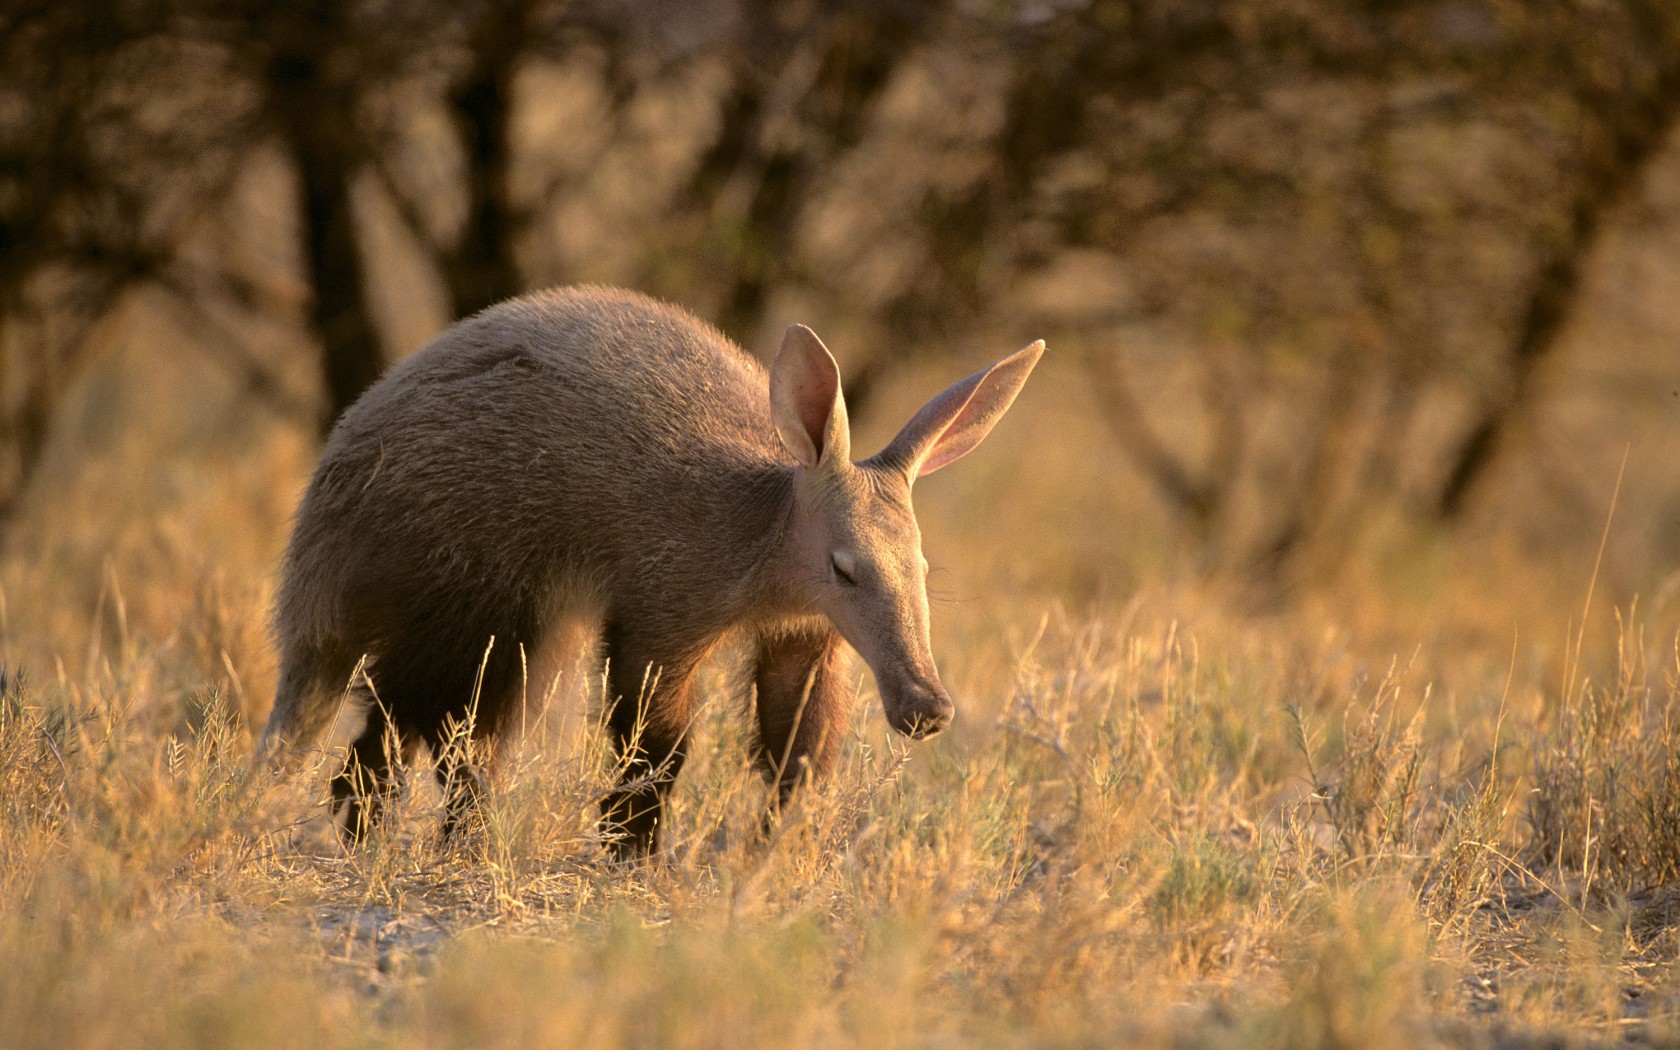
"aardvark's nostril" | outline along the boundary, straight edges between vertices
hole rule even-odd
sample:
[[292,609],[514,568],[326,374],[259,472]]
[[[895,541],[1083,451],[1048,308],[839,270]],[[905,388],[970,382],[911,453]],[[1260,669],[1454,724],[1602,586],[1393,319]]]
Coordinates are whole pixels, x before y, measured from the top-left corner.
[[955,708],[947,697],[939,696],[931,699],[917,710],[905,712],[897,719],[899,731],[913,739],[921,739],[934,735],[948,726],[954,718]]
[[937,714],[912,716],[907,727],[907,735],[914,739],[922,739],[933,735],[943,730],[951,720],[951,714],[941,712]]

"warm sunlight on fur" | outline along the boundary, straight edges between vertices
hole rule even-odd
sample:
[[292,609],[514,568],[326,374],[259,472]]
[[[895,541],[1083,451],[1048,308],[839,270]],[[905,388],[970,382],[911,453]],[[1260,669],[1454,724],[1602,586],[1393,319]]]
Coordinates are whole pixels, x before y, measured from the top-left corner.
[[1491,1050],[1680,1044],[1680,1],[810,0],[53,0],[0,11],[0,1048],[1139,1048],[1143,1050]]
[[[620,772],[588,711],[604,687],[581,672],[522,688],[555,697],[508,756],[484,800],[482,827],[462,849],[440,849],[433,831],[443,799],[422,779],[357,851],[339,847],[319,797],[333,754],[290,780],[251,774],[250,756],[275,680],[263,622],[290,509],[310,462],[271,430],[261,477],[208,455],[158,473],[133,469],[145,445],[90,456],[89,472],[37,513],[28,541],[3,570],[9,676],[0,709],[5,858],[0,870],[0,941],[15,964],[0,993],[5,1029],[36,1044],[174,1040],[203,1024],[248,1043],[477,1042],[513,1023],[536,1043],[667,1044],[728,1030],[732,1045],[900,1045],[907,1032],[947,1032],[964,1041],[1069,1040],[1169,1046],[1186,1037],[1262,1045],[1420,1046],[1495,1004],[1510,1028],[1614,1033],[1631,1000],[1663,1019],[1674,1003],[1656,961],[1672,949],[1669,884],[1680,865],[1680,739],[1672,594],[1617,614],[1602,566],[1590,605],[1597,541],[1530,555],[1496,530],[1474,545],[1376,538],[1356,568],[1298,594],[1290,610],[1256,614],[1218,583],[1156,581],[1132,592],[1057,598],[1080,579],[1148,572],[1134,554],[1107,545],[1119,519],[1081,504],[1080,426],[1058,407],[1067,378],[1050,364],[1045,398],[1023,397],[1009,438],[925,484],[924,527],[945,677],[964,714],[948,735],[912,745],[889,733],[867,675],[831,780],[763,828],[765,796],[724,671],[701,675],[692,753],[675,793],[665,863],[628,869],[610,860],[595,828],[598,802]],[[95,507],[117,497],[158,508],[115,535]]]

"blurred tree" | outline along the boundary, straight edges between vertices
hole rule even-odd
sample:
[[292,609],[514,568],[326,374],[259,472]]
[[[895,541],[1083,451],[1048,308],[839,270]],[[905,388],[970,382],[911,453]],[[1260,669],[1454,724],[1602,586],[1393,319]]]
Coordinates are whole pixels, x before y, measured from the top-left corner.
[[[399,161],[395,141],[404,91],[441,94],[454,134],[454,167],[465,202],[464,217],[450,237],[426,236],[434,226],[417,218],[421,206],[407,196],[393,195],[443,280],[456,314],[465,314],[522,291],[513,241],[528,219],[510,192],[512,84],[521,57],[536,41],[559,38],[563,19],[540,20],[541,4],[490,0],[469,4],[387,4],[322,0],[280,5],[240,0],[156,0],[133,4],[154,39],[195,57],[197,82],[246,103],[240,112],[183,109],[188,92],[168,81],[136,84],[157,108],[171,108],[171,130],[207,129],[224,139],[232,156],[248,158],[266,144],[277,146],[292,168],[303,285],[308,293],[304,323],[316,347],[325,397],[316,419],[321,435],[382,371],[386,361],[368,277],[366,190],[377,175],[391,191],[402,186],[389,172]],[[193,300],[220,299],[261,311],[236,274],[201,272],[169,285]],[[194,150],[171,150],[157,154],[164,171],[188,179],[213,168],[225,184],[240,168],[210,165]],[[108,38],[136,47],[134,26],[111,28]],[[225,193],[200,193],[206,211],[224,202]],[[72,103],[65,115],[86,125],[87,110]]]
[[[991,164],[918,200],[925,267],[905,298],[880,304],[887,317],[937,304],[964,313],[1076,251],[1111,256],[1125,275],[1125,295],[1079,321],[1100,348],[1120,321],[1150,320],[1185,333],[1205,415],[1198,443],[1169,438],[1158,409],[1133,393],[1127,350],[1096,348],[1086,359],[1116,439],[1184,522],[1206,561],[1276,580],[1326,532],[1338,540],[1424,456],[1437,465],[1428,478],[1410,480],[1406,502],[1447,521],[1457,517],[1558,336],[1599,230],[1673,128],[1680,8],[1660,0],[1530,8],[1488,0],[1426,0],[1344,5],[1237,0],[1202,5],[1098,0],[1059,7],[994,7],[966,24],[971,63],[1005,67],[1000,116],[984,140]],[[1471,401],[1461,438],[1442,446],[1416,425],[1417,414],[1457,390]]]
[[[1500,0],[1231,0],[968,4],[893,0],[631,3],[621,0],[299,0],[126,0],[115,9],[69,0],[1,15],[0,317],[7,461],[0,516],[39,455],[58,395],[91,343],[79,335],[135,282],[151,282],[194,304],[222,299],[252,313],[286,314],[250,291],[232,263],[183,246],[257,156],[281,154],[291,171],[304,332],[317,349],[324,430],[383,367],[373,236],[393,212],[457,317],[524,290],[555,213],[601,207],[602,186],[576,174],[681,146],[677,174],[646,188],[646,226],[602,235],[636,241],[620,278],[689,303],[750,344],[783,294],[851,319],[848,395],[861,416],[879,380],[913,354],[951,348],[1007,312],[1027,319],[1042,300],[1020,291],[1094,261],[1117,278],[1030,321],[1078,346],[1117,442],[1175,512],[1205,564],[1286,580],[1313,548],[1342,548],[1370,504],[1401,502],[1446,522],[1458,519],[1510,433],[1579,291],[1583,262],[1680,114],[1680,8],[1666,0],[1535,6]],[[538,67],[564,70],[602,102],[579,110],[579,143],[522,138],[521,119],[547,103],[521,87]],[[1175,334],[1173,356],[1117,344],[1137,327]],[[647,124],[661,95],[682,94],[681,127]],[[1460,407],[1446,425],[1420,423],[1443,403]],[[1169,380],[1185,395],[1169,404],[1153,390]]]
[[[628,70],[641,37],[630,11],[611,3],[558,3],[541,0],[473,0],[423,5],[430,34],[429,55],[414,66],[407,96],[390,99],[370,161],[408,233],[421,245],[444,287],[452,317],[463,317],[529,289],[519,254],[542,210],[562,183],[522,196],[514,176],[519,157],[514,133],[520,74],[535,61],[563,64],[587,54],[614,103],[605,119],[615,122],[632,91]],[[441,140],[416,131],[416,117],[435,108],[448,132]],[[415,33],[404,36],[411,50]]]
[[1502,377],[1485,392],[1474,421],[1448,456],[1434,510],[1445,520],[1461,516],[1479,482],[1486,476],[1519,410],[1524,407],[1543,359],[1551,352],[1570,317],[1581,287],[1584,266],[1611,214],[1638,188],[1649,164],[1680,123],[1680,7],[1665,0],[1624,0],[1577,11],[1529,13],[1502,58],[1507,75],[1485,85],[1490,92],[1535,91],[1538,98],[1557,101],[1564,149],[1560,216],[1533,247],[1534,259],[1526,300],[1503,355]]
[[[699,293],[720,329],[750,345],[761,326],[772,288],[799,277],[794,250],[796,225],[836,164],[870,129],[878,102],[902,64],[909,60],[940,12],[939,5],[908,0],[851,0],[829,5],[779,4],[746,10],[735,31],[716,43],[729,79],[719,104],[718,129],[680,194],[678,204],[704,225],[698,254],[706,260]],[[853,374],[847,393],[854,410],[863,411],[872,377]]]
[[[419,2],[399,5],[314,0],[296,4],[236,3],[224,33],[229,47],[244,55],[253,83],[265,93],[265,124],[292,158],[298,175],[300,228],[313,304],[309,322],[320,348],[327,402],[320,419],[322,434],[382,371],[385,361],[367,276],[366,209],[358,206],[358,193],[377,180],[439,276],[455,318],[523,292],[516,245],[529,219],[512,190],[514,85],[524,57],[540,42],[560,36],[563,19],[537,0],[471,0],[465,3]],[[430,147],[447,151],[441,161],[406,147],[403,124],[412,117],[416,103],[440,106],[450,135]],[[444,200],[413,188],[439,185],[438,168],[446,172]],[[449,210],[459,215],[452,223],[438,214]]]
[[52,421],[69,386],[110,341],[97,338],[98,324],[132,287],[162,279],[179,267],[182,241],[236,174],[234,145],[227,133],[250,103],[244,95],[217,92],[204,60],[168,33],[163,11],[147,4],[106,4],[16,3],[0,13],[0,526],[10,519],[45,451]]
[[534,28],[529,3],[478,4],[465,25],[462,67],[448,86],[447,99],[453,126],[462,151],[466,206],[460,233],[453,245],[436,249],[455,317],[463,317],[524,290],[513,252],[520,219],[510,183],[514,83],[520,61]]
[[322,435],[384,369],[384,358],[366,284],[355,197],[356,183],[369,162],[367,130],[360,121],[365,96],[388,81],[403,52],[394,26],[380,18],[386,11],[340,0],[302,0],[280,4],[234,2],[220,21],[229,50],[239,57],[254,88],[261,93],[260,128],[276,138],[295,166],[298,228],[310,297],[308,323],[318,345],[327,397],[318,421]]

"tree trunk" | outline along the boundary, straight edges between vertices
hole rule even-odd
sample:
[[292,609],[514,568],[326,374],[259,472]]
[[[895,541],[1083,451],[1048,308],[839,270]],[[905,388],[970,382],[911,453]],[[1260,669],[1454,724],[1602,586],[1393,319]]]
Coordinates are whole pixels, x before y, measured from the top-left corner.
[[[319,348],[326,403],[318,420],[318,431],[324,439],[339,416],[377,379],[385,364],[364,278],[352,193],[354,180],[362,165],[347,91],[327,83],[321,74],[324,55],[298,50],[278,57],[271,75],[273,112],[284,145],[297,167],[297,209],[305,279],[312,295],[306,320]],[[314,38],[329,46],[330,33]]]
[[[882,17],[845,11],[826,25],[808,82],[801,83],[799,64],[787,58],[807,43],[775,34],[750,46],[751,56],[766,55],[783,64],[785,83],[761,76],[750,56],[723,106],[718,137],[702,157],[687,188],[685,204],[710,218],[715,254],[727,260],[719,279],[715,321],[727,335],[749,344],[763,320],[771,290],[788,275],[787,259],[799,215],[814,185],[834,161],[861,141],[881,94],[929,24],[930,13],[912,8]],[[776,93],[791,90],[799,96],[789,109],[774,103]],[[798,123],[800,134],[791,134],[775,125],[786,120]]]
[[352,172],[342,156],[300,153],[302,234],[312,293],[310,324],[320,344],[322,373],[329,401],[320,419],[320,434],[325,437],[334,422],[382,372],[385,362],[375,326],[371,318],[361,268],[351,197]]
[[450,93],[451,111],[464,156],[467,199],[466,223],[456,248],[444,259],[443,268],[455,318],[464,317],[524,291],[514,254],[514,237],[519,220],[510,193],[512,91],[517,57],[523,45],[527,22],[523,4],[495,5],[474,28],[471,66]]
[[1439,518],[1450,523],[1459,519],[1495,462],[1514,423],[1528,403],[1540,364],[1554,349],[1577,303],[1586,261],[1612,211],[1638,186],[1648,165],[1680,118],[1680,61],[1671,61],[1643,99],[1611,101],[1624,111],[1603,114],[1608,140],[1597,163],[1591,165],[1577,193],[1567,228],[1540,264],[1525,308],[1506,356],[1506,384],[1501,396],[1489,399],[1448,458],[1435,508]]
[[[58,362],[49,358],[46,376],[37,376],[19,392],[6,389],[8,383],[0,382],[0,396],[4,397],[6,410],[4,443],[9,462],[0,464],[0,528],[9,523],[14,516],[44,454],[49,427],[62,392],[55,366]],[[0,312],[0,323],[10,321],[13,315],[9,312]]]

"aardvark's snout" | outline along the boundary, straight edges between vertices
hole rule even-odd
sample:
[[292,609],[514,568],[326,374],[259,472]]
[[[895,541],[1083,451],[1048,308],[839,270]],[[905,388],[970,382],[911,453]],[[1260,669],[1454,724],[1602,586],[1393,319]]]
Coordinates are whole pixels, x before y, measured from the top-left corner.
[[883,689],[883,703],[888,722],[894,730],[913,739],[920,739],[935,734],[949,725],[955,714],[954,703],[939,683],[906,682],[891,690]]

